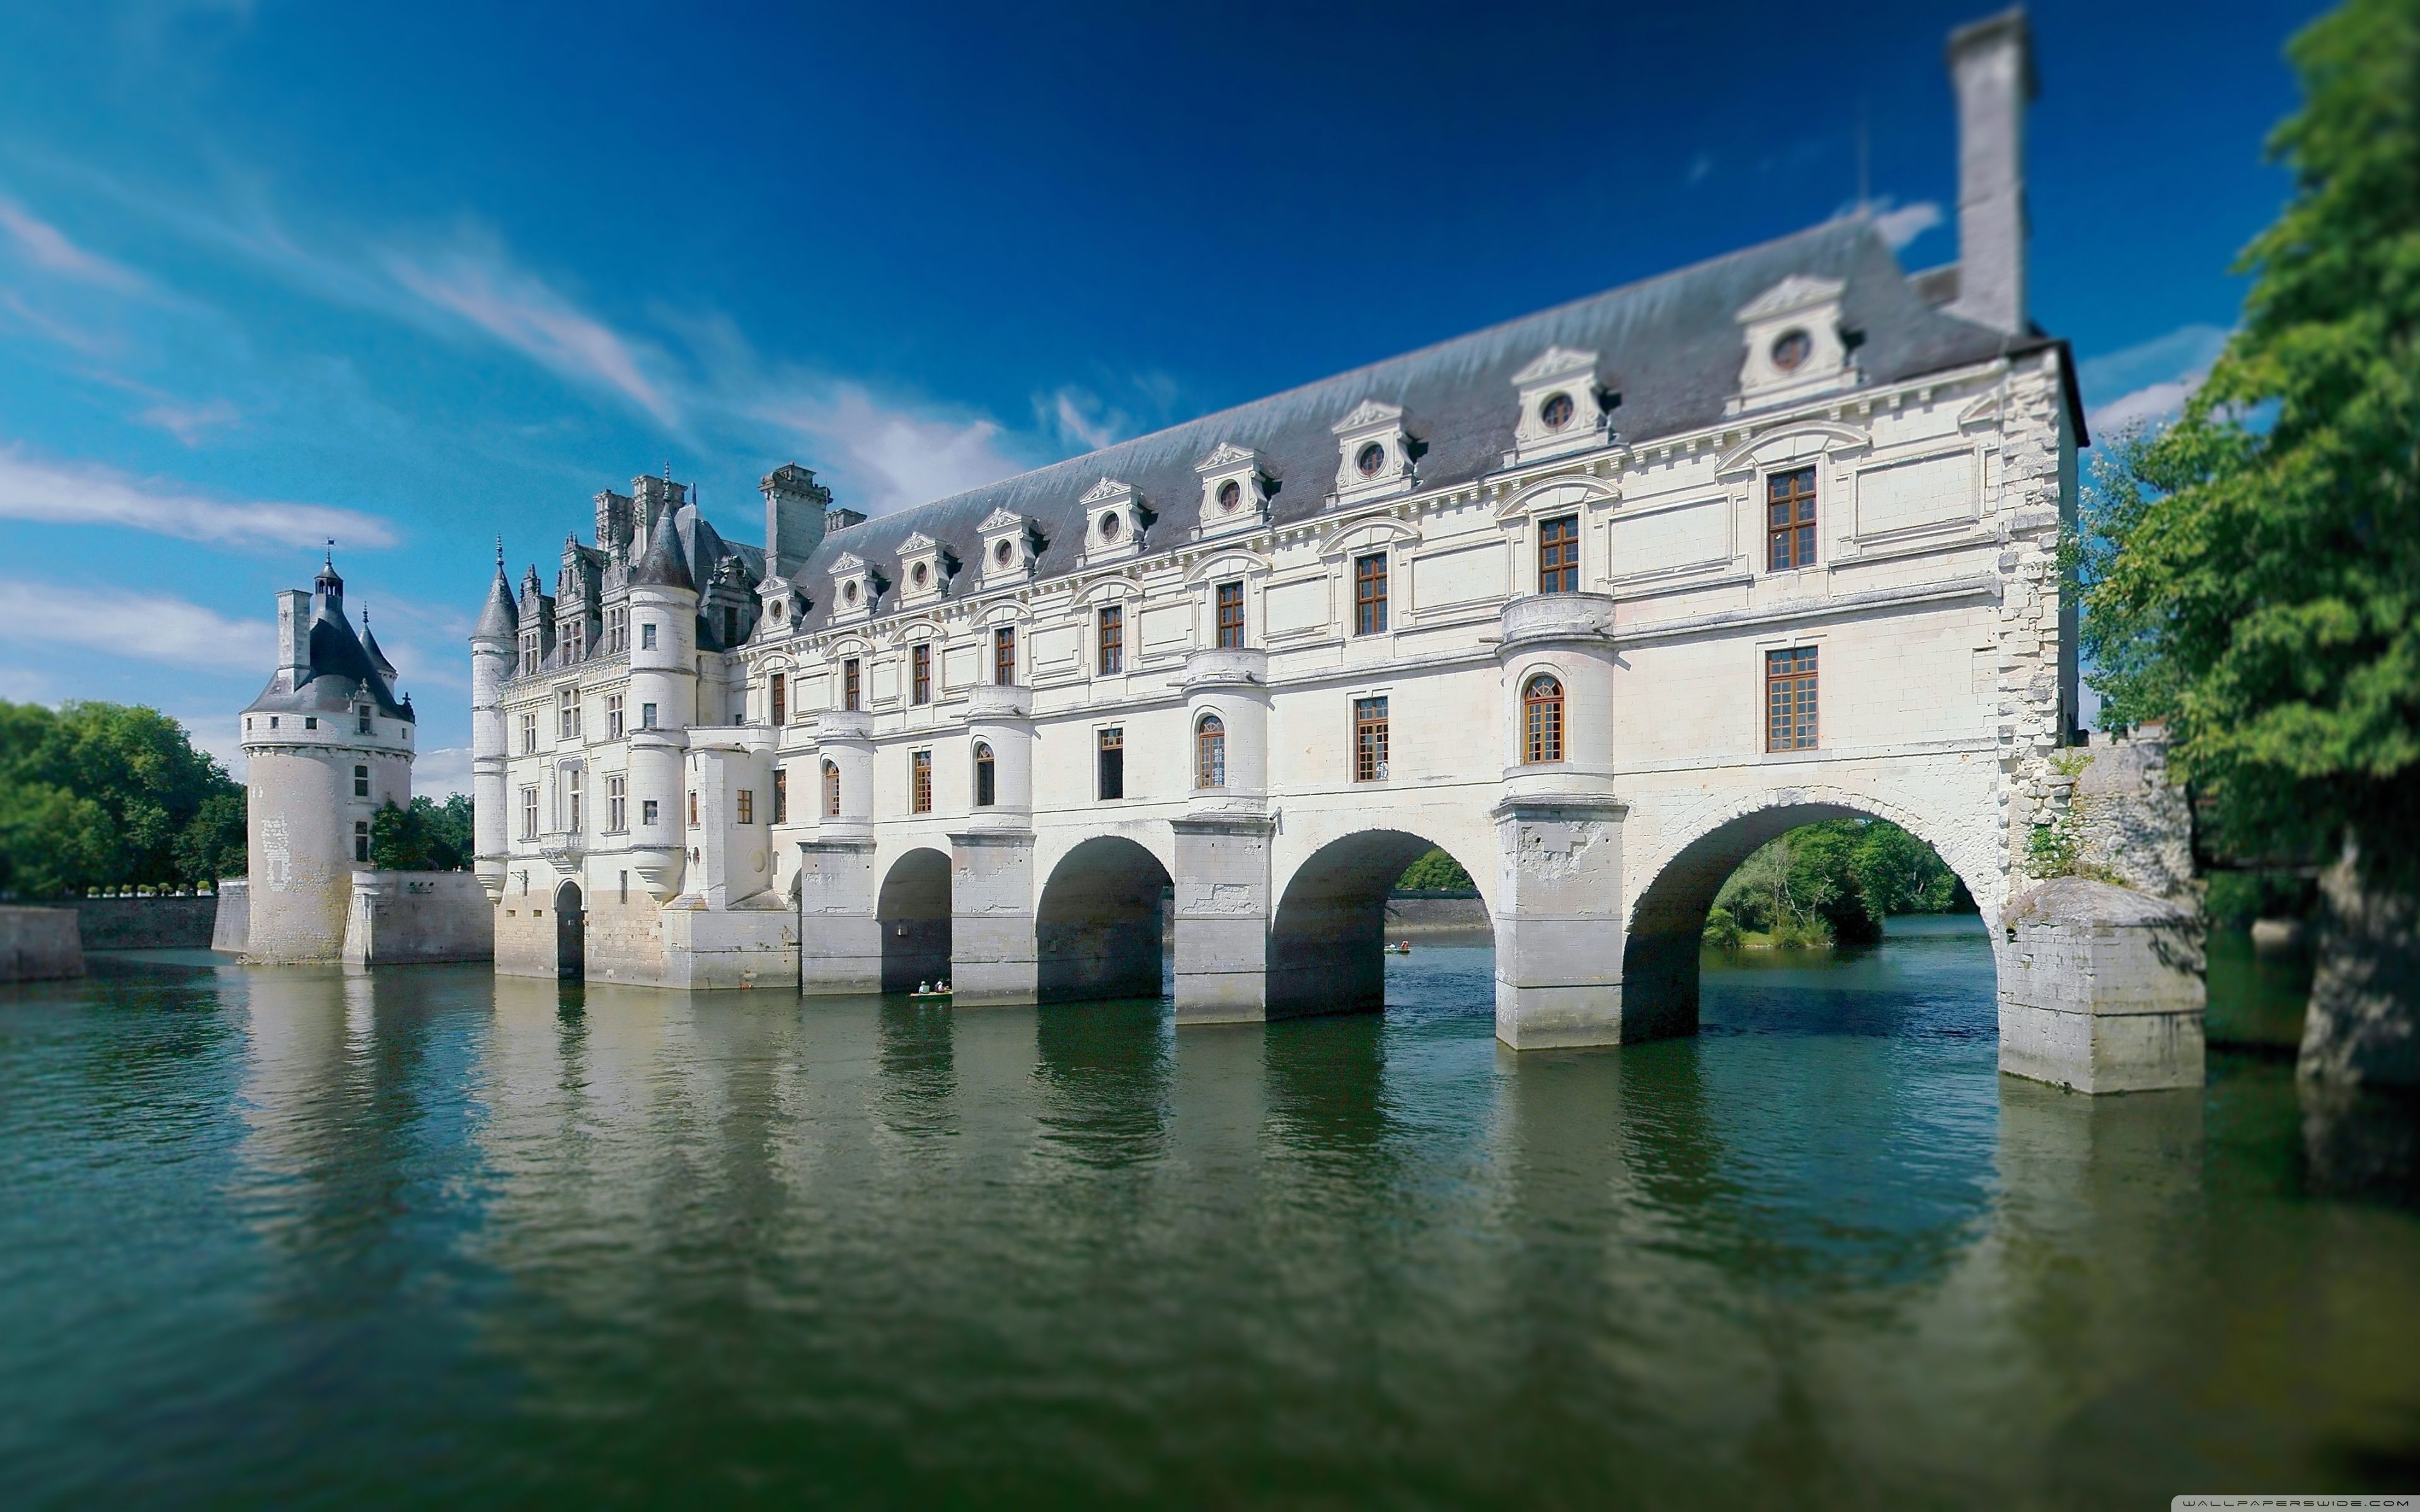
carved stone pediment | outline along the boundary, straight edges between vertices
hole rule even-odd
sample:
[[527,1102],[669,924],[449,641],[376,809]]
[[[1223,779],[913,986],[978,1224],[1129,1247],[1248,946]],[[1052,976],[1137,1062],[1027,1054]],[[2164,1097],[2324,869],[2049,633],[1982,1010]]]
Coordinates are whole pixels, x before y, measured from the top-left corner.
[[1364,400],[1341,421],[1331,427],[1332,432],[1341,436],[1352,431],[1399,422],[1404,414],[1403,409],[1373,398]]
[[1513,376],[1511,382],[1517,387],[1559,380],[1593,373],[1599,359],[1598,353],[1558,347],[1551,347]]

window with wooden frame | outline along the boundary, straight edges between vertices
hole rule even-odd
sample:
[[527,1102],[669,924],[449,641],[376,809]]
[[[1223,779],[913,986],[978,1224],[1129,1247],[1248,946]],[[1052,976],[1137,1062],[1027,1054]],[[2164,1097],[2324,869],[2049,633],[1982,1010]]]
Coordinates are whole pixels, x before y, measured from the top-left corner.
[[932,812],[933,801],[932,756],[929,749],[910,752],[911,780],[911,811],[917,813]]
[[1240,580],[1218,584],[1216,591],[1217,646],[1221,649],[1241,648],[1245,645],[1244,620],[1244,585]]
[[1538,528],[1538,592],[1543,594],[1579,592],[1579,521],[1576,514],[1542,520]]
[[769,689],[769,722],[777,727],[787,722],[787,679],[785,673],[776,672],[771,674]]
[[1123,728],[1103,729],[1099,733],[1097,748],[1097,797],[1104,800],[1122,799],[1124,795]]
[[1768,568],[1776,572],[1814,565],[1816,543],[1816,469],[1812,465],[1789,471],[1770,474],[1767,481]]
[[1542,672],[1528,679],[1522,689],[1522,760],[1525,764],[1559,763],[1565,759],[1564,690],[1558,677]]
[[973,748],[973,775],[974,807],[990,807],[996,804],[996,764],[992,748],[985,742],[978,741]]
[[1818,738],[1817,648],[1809,646],[1766,652],[1765,680],[1768,717],[1768,750],[1780,751],[1816,748]]
[[1016,628],[1011,625],[997,626],[994,631],[994,681],[997,686],[1013,686],[1016,680]]
[[743,825],[753,824],[752,802],[753,795],[751,789],[738,789],[737,793],[737,822]]
[[1121,606],[1106,606],[1099,609],[1097,619],[1098,671],[1102,674],[1116,674],[1123,671],[1123,610]]
[[861,663],[860,658],[850,657],[843,661],[843,710],[848,712],[858,712],[861,706]]
[[776,767],[772,773],[772,824],[779,825],[787,823],[786,784],[786,769]]
[[1206,714],[1197,722],[1196,738],[1197,753],[1196,788],[1205,790],[1223,789],[1226,785],[1226,733],[1222,720],[1216,714]]
[[1364,636],[1385,632],[1388,627],[1388,560],[1384,551],[1356,558],[1354,564],[1355,635]]
[[1388,700],[1385,695],[1356,699],[1353,704],[1355,780],[1362,782],[1386,780],[1388,776]]
[[688,793],[688,823],[690,827],[696,827],[700,825],[698,796],[696,791],[692,790]]
[[929,641],[918,641],[910,648],[911,701],[915,705],[926,705],[932,702],[932,667],[931,645]]
[[824,815],[828,818],[838,818],[842,810],[842,790],[840,770],[834,762],[827,760],[822,763],[822,780]]

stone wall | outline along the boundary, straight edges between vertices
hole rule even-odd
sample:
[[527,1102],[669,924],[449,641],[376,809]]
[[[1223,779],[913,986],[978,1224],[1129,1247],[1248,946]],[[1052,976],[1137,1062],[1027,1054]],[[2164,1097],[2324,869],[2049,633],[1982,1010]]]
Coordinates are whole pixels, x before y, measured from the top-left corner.
[[212,895],[85,899],[72,901],[78,918],[85,949],[209,949],[213,936],[218,902]]
[[85,964],[78,938],[77,910],[66,907],[0,906],[0,982],[18,982],[84,976]]
[[2170,780],[2166,765],[2167,739],[2156,725],[2128,736],[2094,732],[2090,747],[2055,760],[2047,780],[2054,794],[2065,800],[2066,817],[2060,822],[2073,844],[2077,873],[2102,878],[2153,897],[2198,903],[2199,888],[2195,877],[2190,803],[2182,788]]
[[247,878],[221,878],[216,885],[216,906],[213,927],[209,945],[212,950],[240,954],[248,949],[250,888]]
[[493,959],[495,914],[476,875],[466,872],[354,872],[355,907],[346,941],[345,960],[373,965],[481,961]]
[[1485,943],[1492,938],[1493,921],[1483,900],[1474,891],[1463,896],[1394,894],[1387,904],[1384,930],[1387,940],[1445,936],[1467,937],[1471,943]]
[[2042,884],[2012,901],[2007,921],[2008,943],[2000,951],[2000,1070],[2094,1094],[2200,1086],[2203,1079],[2203,941],[2198,915],[2187,906],[2089,879],[2067,876]]

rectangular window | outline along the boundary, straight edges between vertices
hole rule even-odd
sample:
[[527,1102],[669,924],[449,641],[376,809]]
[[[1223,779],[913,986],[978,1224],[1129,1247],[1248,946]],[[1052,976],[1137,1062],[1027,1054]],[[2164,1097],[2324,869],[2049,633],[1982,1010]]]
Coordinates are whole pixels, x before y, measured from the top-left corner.
[[1768,476],[1768,558],[1770,571],[1791,570],[1815,563],[1816,470],[1811,466]]
[[842,786],[839,769],[833,762],[828,760],[823,763],[822,775],[825,817],[835,818],[840,817],[842,803]]
[[652,702],[646,702],[642,705],[642,716],[641,722],[642,728],[651,730],[657,727],[658,719],[658,705]]
[[627,830],[627,777],[621,773],[608,776],[609,829],[614,833]]
[[309,731],[318,729],[318,717],[306,717],[304,720],[304,730]]
[[1388,627],[1388,562],[1384,552],[1357,558],[1355,563],[1355,634],[1363,636],[1384,632]]
[[606,612],[607,640],[607,652],[617,653],[627,650],[628,631],[628,608],[613,608]]
[[933,800],[932,756],[929,750],[911,751],[911,812],[926,813],[931,811]]
[[366,765],[357,765],[353,768],[354,787],[354,795],[358,798],[367,798],[370,795],[369,773]]
[[370,859],[370,825],[365,821],[359,821],[354,826],[355,859],[357,863],[367,863]]
[[974,748],[974,802],[976,807],[993,807],[996,802],[996,761],[989,746],[979,742]]
[[568,740],[579,734],[579,708],[576,689],[565,688],[558,693],[559,738]]
[[1123,671],[1123,610],[1121,606],[1108,606],[1098,610],[1098,670],[1101,674],[1116,674]]
[[374,733],[370,707],[363,706],[357,709],[358,721],[357,733],[369,734]]
[[688,795],[688,823],[690,827],[695,827],[699,825],[697,794],[691,790]]
[[1014,626],[1000,626],[994,630],[994,682],[1000,686],[1013,686],[1016,680],[1016,631]]
[[777,768],[772,772],[772,823],[777,825],[786,824],[786,769]]
[[582,829],[582,773],[579,767],[571,767],[566,773],[566,828],[576,835]]
[[520,791],[521,826],[521,840],[533,840],[537,836],[538,808],[537,787],[525,785]]
[[1241,648],[1245,645],[1244,623],[1243,584],[1239,581],[1218,584],[1216,591],[1217,646],[1220,648]]
[[538,745],[537,716],[534,711],[520,714],[521,748],[524,754],[535,753]]
[[643,799],[642,804],[642,824],[652,827],[659,823],[659,805],[657,799]]
[[573,661],[583,659],[585,641],[585,617],[575,615],[566,622],[563,633],[563,639],[566,648],[566,660]]
[[843,669],[843,710],[848,712],[860,711],[861,702],[861,664],[860,658],[845,658]]
[[625,723],[625,707],[624,695],[611,694],[606,697],[607,738],[618,740],[623,737]]
[[741,789],[737,791],[737,822],[743,825],[752,824],[753,820],[752,810],[752,790]]
[[1104,800],[1124,798],[1123,729],[1107,729],[1099,733],[1097,756],[1098,797]]
[[1768,749],[1777,751],[1815,748],[1817,742],[1817,649],[1811,646],[1767,652],[1765,679],[1768,709]]
[[657,644],[657,625],[652,622],[644,622],[641,626],[641,649],[654,649]]
[[737,646],[739,641],[737,609],[727,605],[723,609],[722,643],[727,648]]
[[1539,589],[1540,594],[1565,594],[1577,592],[1579,587],[1579,548],[1578,518],[1576,515],[1559,517],[1540,522],[1538,546]]
[[1353,705],[1354,727],[1355,781],[1384,781],[1388,776],[1388,699],[1384,696],[1356,699]]
[[525,676],[537,671],[539,660],[538,638],[535,631],[522,636],[520,671]]
[[785,674],[777,671],[770,676],[769,722],[777,727],[787,722],[787,680]]
[[930,641],[919,641],[911,647],[911,701],[918,705],[929,704],[932,700],[932,661]]

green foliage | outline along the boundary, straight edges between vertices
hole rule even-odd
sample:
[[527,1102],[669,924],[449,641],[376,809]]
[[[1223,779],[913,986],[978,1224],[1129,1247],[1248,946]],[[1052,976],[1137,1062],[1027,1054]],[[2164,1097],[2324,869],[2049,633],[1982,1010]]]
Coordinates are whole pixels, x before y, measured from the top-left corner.
[[1883,918],[1892,914],[1970,911],[1974,904],[1955,876],[1929,845],[1898,826],[1880,820],[1833,820],[1801,826],[1758,849],[1726,881],[1708,918],[1706,943],[1733,949],[1752,935],[1776,947],[1870,943],[1881,938]]
[[2234,849],[2320,856],[2350,837],[2371,866],[2409,873],[2420,827],[2420,2],[2352,0],[2304,30],[2289,47],[2306,99],[2270,143],[2296,177],[2294,199],[2240,262],[2254,280],[2241,327],[2180,421],[2158,436],[2120,438],[2098,466],[2083,559],[2086,651],[2111,722],[2166,719],[2176,738],[2170,760],[2216,808],[2219,825]]
[[441,806],[426,795],[414,796],[408,808],[400,808],[389,799],[372,818],[371,856],[373,865],[387,871],[451,871],[468,868],[474,855],[472,799],[456,794]]
[[2071,826],[2066,823],[2035,824],[2028,837],[2026,851],[2026,871],[2033,877],[2044,880],[2075,875],[2080,847]]
[[226,874],[227,837],[233,833],[234,873],[242,871],[242,793],[213,759],[193,748],[182,727],[152,708],[73,702],[54,711],[40,705],[0,702],[0,892],[25,897],[56,896],[100,887],[187,887]]
[[1433,849],[1414,861],[1395,883],[1396,889],[1473,889],[1475,885],[1466,869],[1443,849]]
[[2221,872],[2211,875],[2204,901],[2205,912],[2212,924],[2224,928],[2244,928],[2257,918],[2304,918],[2317,911],[2318,890],[2315,880],[2295,874],[2267,872]]

